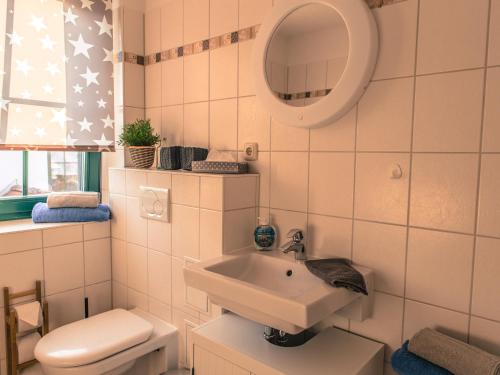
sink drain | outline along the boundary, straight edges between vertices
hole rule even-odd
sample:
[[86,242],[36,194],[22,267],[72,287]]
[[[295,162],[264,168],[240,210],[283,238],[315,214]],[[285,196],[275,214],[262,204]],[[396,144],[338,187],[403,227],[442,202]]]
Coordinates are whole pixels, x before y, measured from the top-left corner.
[[288,277],[292,276],[293,272],[292,270],[288,270],[287,269],[286,274]]

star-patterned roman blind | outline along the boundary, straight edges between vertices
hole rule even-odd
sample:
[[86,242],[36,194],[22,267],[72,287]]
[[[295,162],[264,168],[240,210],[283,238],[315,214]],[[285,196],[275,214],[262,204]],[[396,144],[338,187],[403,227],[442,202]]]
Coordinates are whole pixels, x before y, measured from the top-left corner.
[[114,151],[114,134],[112,6],[110,0],[0,0],[0,149],[23,150]]

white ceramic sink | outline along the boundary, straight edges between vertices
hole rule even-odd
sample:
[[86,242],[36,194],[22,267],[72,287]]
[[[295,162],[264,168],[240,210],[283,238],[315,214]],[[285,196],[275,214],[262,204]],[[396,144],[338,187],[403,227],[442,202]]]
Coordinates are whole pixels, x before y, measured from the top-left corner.
[[[368,298],[343,288],[333,288],[309,272],[303,263],[298,263],[292,258],[276,251],[261,253],[254,250],[245,250],[188,266],[184,270],[184,276],[187,285],[206,292],[213,303],[254,321],[295,334],[309,328],[339,310],[349,305],[355,306],[351,313],[364,315],[356,310],[366,305]],[[373,285],[371,271],[361,267],[356,267],[364,276],[369,288]]]

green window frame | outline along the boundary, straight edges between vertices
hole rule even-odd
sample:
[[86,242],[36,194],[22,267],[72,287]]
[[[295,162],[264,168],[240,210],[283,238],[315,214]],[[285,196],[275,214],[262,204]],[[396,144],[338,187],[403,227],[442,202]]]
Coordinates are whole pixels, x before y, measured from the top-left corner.
[[[43,195],[27,196],[28,176],[28,163],[27,152],[23,151],[23,196],[14,198],[0,198],[0,221],[12,220],[30,218],[33,206],[39,202],[46,202],[47,196]],[[91,191],[100,192],[101,188],[101,153],[97,152],[84,152],[83,157],[82,186],[84,191]]]

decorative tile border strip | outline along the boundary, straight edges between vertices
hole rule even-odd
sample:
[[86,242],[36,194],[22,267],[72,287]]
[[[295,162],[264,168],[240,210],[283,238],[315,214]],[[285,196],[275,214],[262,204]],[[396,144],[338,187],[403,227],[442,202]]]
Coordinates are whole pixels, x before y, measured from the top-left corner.
[[144,65],[149,65],[186,56],[202,53],[208,50],[213,50],[248,40],[255,39],[257,33],[260,25],[254,25],[240,30],[227,33],[214,37],[195,42],[178,47],[172,48],[168,50],[148,55],[144,59]]
[[326,96],[330,93],[332,89],[320,89],[322,90],[308,91],[296,93],[290,93],[292,94],[285,93],[275,92],[276,96],[281,99],[287,101],[300,99],[313,98],[322,97]]
[[[260,24],[235,31],[226,33],[215,37],[198,41],[178,47],[144,56],[139,55],[127,52],[120,52],[114,57],[115,62],[125,62],[140,65],[149,65],[200,53],[204,52],[208,50],[212,50],[255,38],[260,27]],[[408,0],[365,0],[370,8],[378,8]]]

